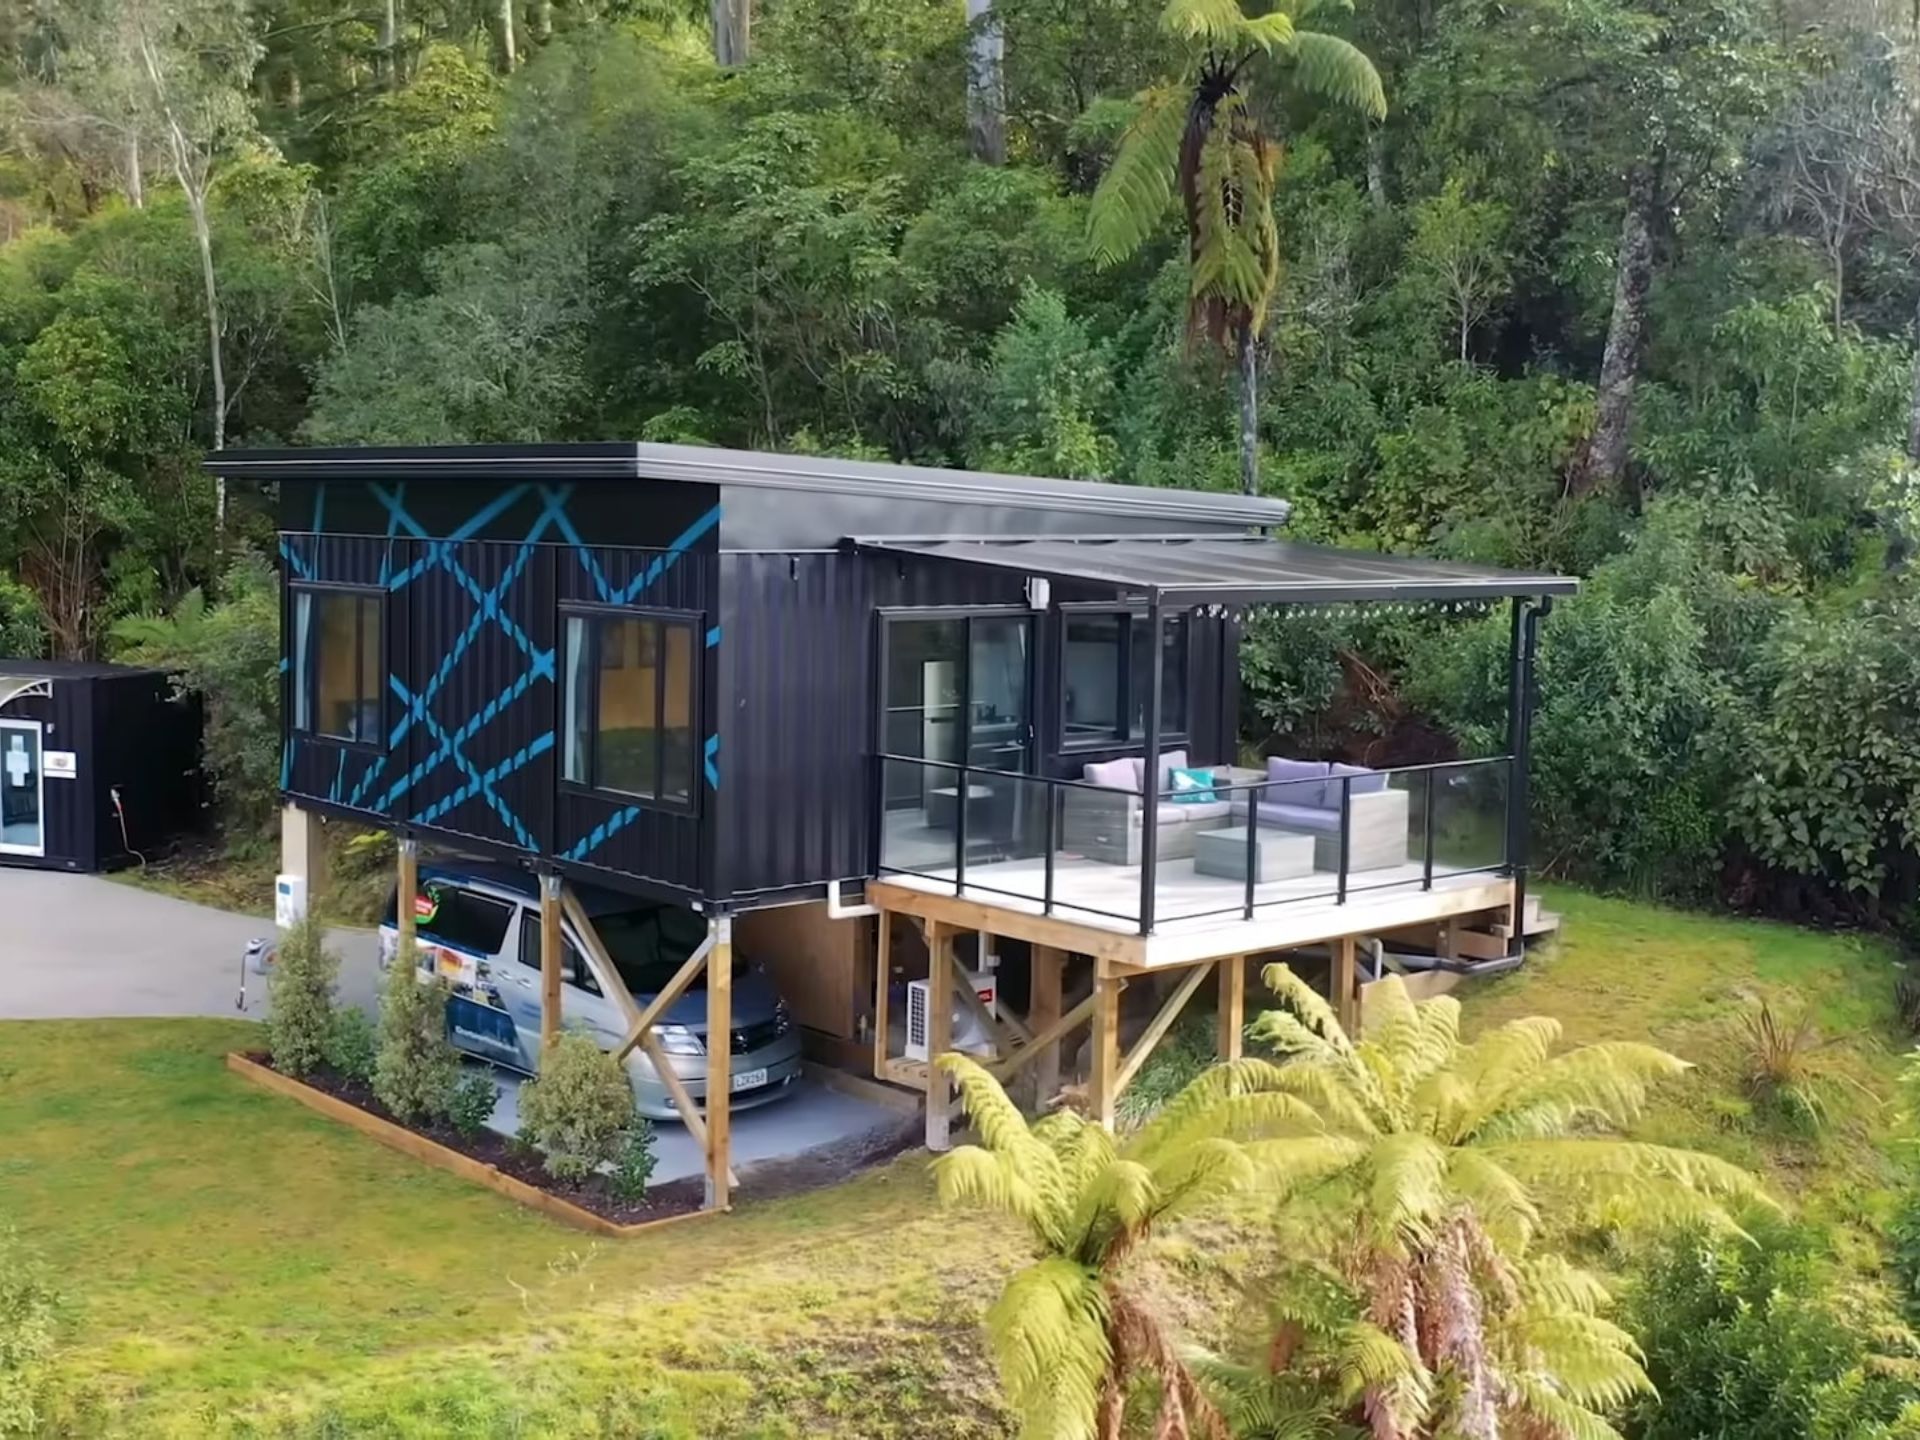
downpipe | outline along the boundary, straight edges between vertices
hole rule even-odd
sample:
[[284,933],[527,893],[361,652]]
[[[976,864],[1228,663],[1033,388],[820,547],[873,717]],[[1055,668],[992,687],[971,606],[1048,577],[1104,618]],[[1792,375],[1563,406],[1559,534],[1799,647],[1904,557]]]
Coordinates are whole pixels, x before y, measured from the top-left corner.
[[[825,888],[827,912],[830,918],[836,920],[855,919],[877,916],[880,912],[877,907],[863,902],[848,904],[843,898],[841,887],[844,881],[828,881]],[[854,884],[861,883],[855,879]]]

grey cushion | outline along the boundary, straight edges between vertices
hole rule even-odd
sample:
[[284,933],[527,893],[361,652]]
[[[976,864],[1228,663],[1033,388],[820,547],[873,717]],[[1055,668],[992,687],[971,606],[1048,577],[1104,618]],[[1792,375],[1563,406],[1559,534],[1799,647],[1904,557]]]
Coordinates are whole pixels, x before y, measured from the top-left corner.
[[1340,812],[1335,809],[1266,802],[1259,805],[1258,812],[1260,822],[1289,828],[1331,832],[1339,832]]
[[1083,778],[1089,783],[1112,789],[1140,793],[1140,762],[1136,759],[1123,758],[1115,760],[1088,764],[1083,767]]
[[1330,782],[1327,787],[1327,802],[1335,806],[1339,804],[1341,786],[1337,781],[1344,776],[1356,777],[1351,781],[1351,794],[1375,793],[1387,788],[1388,777],[1385,773],[1367,768],[1336,763],[1330,766]]
[[1187,823],[1214,821],[1228,817],[1231,813],[1232,807],[1229,801],[1223,799],[1213,801],[1172,804],[1162,800],[1162,813],[1169,809],[1179,812],[1178,818]]

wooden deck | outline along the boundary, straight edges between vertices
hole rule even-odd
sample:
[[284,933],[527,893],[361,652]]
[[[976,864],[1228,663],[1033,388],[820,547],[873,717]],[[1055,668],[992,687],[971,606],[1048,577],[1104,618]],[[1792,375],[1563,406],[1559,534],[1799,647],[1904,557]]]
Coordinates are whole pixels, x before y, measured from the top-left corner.
[[1061,855],[1055,865],[1053,914],[1044,913],[1045,866],[1039,858],[968,866],[963,889],[956,892],[952,870],[924,875],[889,874],[869,885],[869,901],[880,908],[1084,953],[1128,969],[1146,970],[1419,927],[1461,915],[1509,908],[1513,897],[1512,879],[1501,872],[1440,870],[1427,890],[1419,864],[1351,875],[1347,901],[1338,903],[1334,876],[1324,872],[1258,885],[1254,919],[1244,919],[1244,883],[1195,873],[1191,859],[1164,861],[1157,876],[1155,932],[1138,934],[1139,872],[1134,868]]

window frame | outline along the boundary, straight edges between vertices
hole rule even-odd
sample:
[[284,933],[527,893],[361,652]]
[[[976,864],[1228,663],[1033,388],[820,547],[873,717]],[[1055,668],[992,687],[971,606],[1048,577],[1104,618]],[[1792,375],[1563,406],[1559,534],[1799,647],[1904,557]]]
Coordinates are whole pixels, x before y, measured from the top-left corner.
[[[585,953],[575,942],[569,930],[562,926],[562,979],[564,984],[595,998],[604,998],[604,993]],[[520,935],[516,959],[520,967],[538,972],[542,970],[541,957],[542,938],[540,911],[522,904],[519,911]]]
[[[610,606],[568,602],[560,605],[557,643],[559,711],[556,733],[559,738],[558,789],[568,793],[631,804],[641,808],[692,817],[699,815],[703,788],[699,738],[704,734],[704,638],[706,627],[704,612],[647,607]],[[654,701],[656,779],[665,779],[664,750],[667,678],[667,627],[677,626],[687,631],[689,663],[689,757],[688,794],[684,800],[660,793],[651,796],[599,783],[602,621],[647,621],[660,625]],[[568,681],[569,620],[585,620],[590,649],[588,686],[591,721],[584,759],[586,781],[570,779],[566,772],[566,747],[572,732],[572,688]]]
[[[379,754],[388,752],[387,684],[388,666],[387,590],[382,586],[297,580],[287,584],[289,651],[289,711],[286,724],[289,734],[340,748]],[[318,633],[311,621],[303,638],[298,622],[302,598],[312,595],[316,611],[321,597],[342,596],[373,603],[376,644],[375,659],[375,692],[370,698],[376,719],[376,735],[371,739],[359,739],[327,733],[317,727],[320,667],[311,661]],[[361,630],[356,623],[353,671],[357,681],[362,669]],[[304,638],[307,654],[301,653]],[[300,718],[304,708],[305,724]]]
[[[1145,608],[1102,601],[1078,601],[1060,604],[1054,668],[1057,753],[1065,754],[1144,751],[1147,739],[1131,735],[1135,626],[1147,618]],[[1073,735],[1067,729],[1068,627],[1076,617],[1109,617],[1122,620],[1117,650],[1117,722],[1105,736]],[[1161,745],[1190,739],[1192,690],[1191,683],[1193,633],[1188,612],[1163,615],[1162,628],[1169,633],[1177,626],[1181,635],[1181,664],[1177,684],[1181,694],[1181,726],[1163,729]]]

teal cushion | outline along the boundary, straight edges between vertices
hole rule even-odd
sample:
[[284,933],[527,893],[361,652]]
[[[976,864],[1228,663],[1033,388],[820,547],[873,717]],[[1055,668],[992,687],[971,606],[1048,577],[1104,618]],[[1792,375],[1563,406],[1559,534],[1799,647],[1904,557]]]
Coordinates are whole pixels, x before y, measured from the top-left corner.
[[1175,768],[1170,771],[1169,788],[1173,792],[1171,798],[1174,803],[1195,804],[1216,802],[1218,798],[1213,788],[1214,778],[1211,769]]

